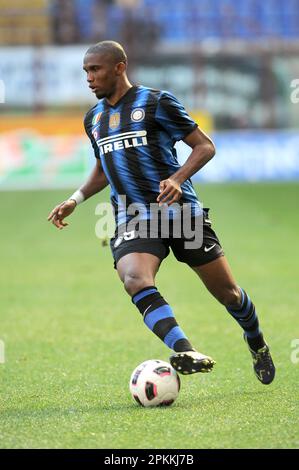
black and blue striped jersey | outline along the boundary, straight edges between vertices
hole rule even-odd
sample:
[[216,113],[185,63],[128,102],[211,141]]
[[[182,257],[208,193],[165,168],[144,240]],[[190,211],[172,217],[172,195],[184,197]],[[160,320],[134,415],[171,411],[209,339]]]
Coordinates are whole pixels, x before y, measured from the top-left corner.
[[[198,126],[190,117],[183,107],[171,93],[140,86],[134,86],[114,105],[110,105],[104,97],[94,107],[87,112],[84,121],[85,129],[93,147],[96,158],[100,159],[104,171],[111,188],[111,201],[114,208],[117,224],[121,224],[129,220],[126,209],[131,204],[141,204],[149,209],[151,203],[155,203],[158,195],[160,182],[168,178],[180,168],[174,143],[183,139]],[[182,194],[179,204],[191,203],[192,216],[200,214],[202,209],[190,179],[181,184]]]

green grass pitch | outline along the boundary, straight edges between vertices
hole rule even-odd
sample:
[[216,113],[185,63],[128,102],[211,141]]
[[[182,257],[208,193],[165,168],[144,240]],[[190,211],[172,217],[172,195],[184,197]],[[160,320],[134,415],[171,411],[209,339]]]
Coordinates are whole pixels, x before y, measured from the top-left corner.
[[298,317],[298,242],[299,222],[298,213],[299,185],[294,183],[203,185],[196,189],[205,206],[211,207],[211,217],[238,283],[246,289],[256,305],[265,336],[270,345],[277,368],[276,380],[269,386],[260,385],[253,373],[251,359],[237,324],[210,295],[192,271],[171,256],[164,262],[157,276],[157,285],[162,294],[173,307],[179,324],[199,350],[212,356],[217,362],[213,373],[183,377],[180,395],[174,405],[168,408],[143,409],[131,399],[128,388],[130,373],[142,361],[154,358],[168,360],[169,349],[145,327],[139,314],[124,291],[113,266],[109,247],[102,247],[94,232],[97,217],[94,212],[96,203],[109,197],[106,191],[80,206],[69,220],[70,226],[60,232],[45,220],[51,208],[68,195],[71,191],[25,192],[0,192],[1,227],[0,234],[1,267],[0,274],[0,338],[5,344],[5,363],[0,365],[0,448],[174,448],[299,448],[298,391],[299,365],[291,361],[291,354],[298,358],[291,346],[292,339],[299,338]]

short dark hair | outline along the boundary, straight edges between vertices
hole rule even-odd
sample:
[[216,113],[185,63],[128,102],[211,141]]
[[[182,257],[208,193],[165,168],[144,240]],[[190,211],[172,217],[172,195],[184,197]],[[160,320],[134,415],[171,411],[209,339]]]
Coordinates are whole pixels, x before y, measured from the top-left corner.
[[96,53],[106,54],[110,55],[113,59],[115,64],[121,62],[125,62],[123,63],[127,64],[127,56],[122,45],[117,42],[113,41],[102,41],[90,47],[89,47],[86,53],[87,54],[98,54]]

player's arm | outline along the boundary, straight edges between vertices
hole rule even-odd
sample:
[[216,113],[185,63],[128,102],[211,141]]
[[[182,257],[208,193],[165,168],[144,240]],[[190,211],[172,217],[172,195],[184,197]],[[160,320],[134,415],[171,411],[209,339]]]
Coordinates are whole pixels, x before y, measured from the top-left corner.
[[215,147],[212,141],[203,131],[197,128],[188,135],[182,140],[193,149],[187,160],[181,168],[167,179],[160,182],[160,193],[157,199],[157,202],[162,203],[166,202],[169,206],[180,199],[182,193],[181,184],[202,168],[215,154]]
[[84,196],[84,200],[88,199],[89,198],[95,194],[99,192],[106,187],[109,183],[103,170],[100,159],[96,159],[96,164],[90,176],[86,182],[80,189]]
[[64,201],[55,207],[50,213],[47,220],[52,222],[58,229],[62,229],[69,224],[63,220],[72,213],[77,205],[95,194],[99,192],[103,189],[108,185],[108,181],[102,168],[100,159],[96,159],[96,164],[90,176],[84,185],[83,185],[68,199]]

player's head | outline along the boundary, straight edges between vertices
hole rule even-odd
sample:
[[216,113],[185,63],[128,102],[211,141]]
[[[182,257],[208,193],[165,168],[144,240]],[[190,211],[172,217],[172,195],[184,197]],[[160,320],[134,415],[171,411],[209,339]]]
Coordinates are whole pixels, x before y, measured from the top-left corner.
[[119,43],[112,41],[102,41],[89,48],[84,57],[83,69],[87,72],[87,79],[89,86],[96,95],[98,99],[105,97],[109,98],[115,92],[118,82],[126,75],[127,61],[127,57],[123,48]]

